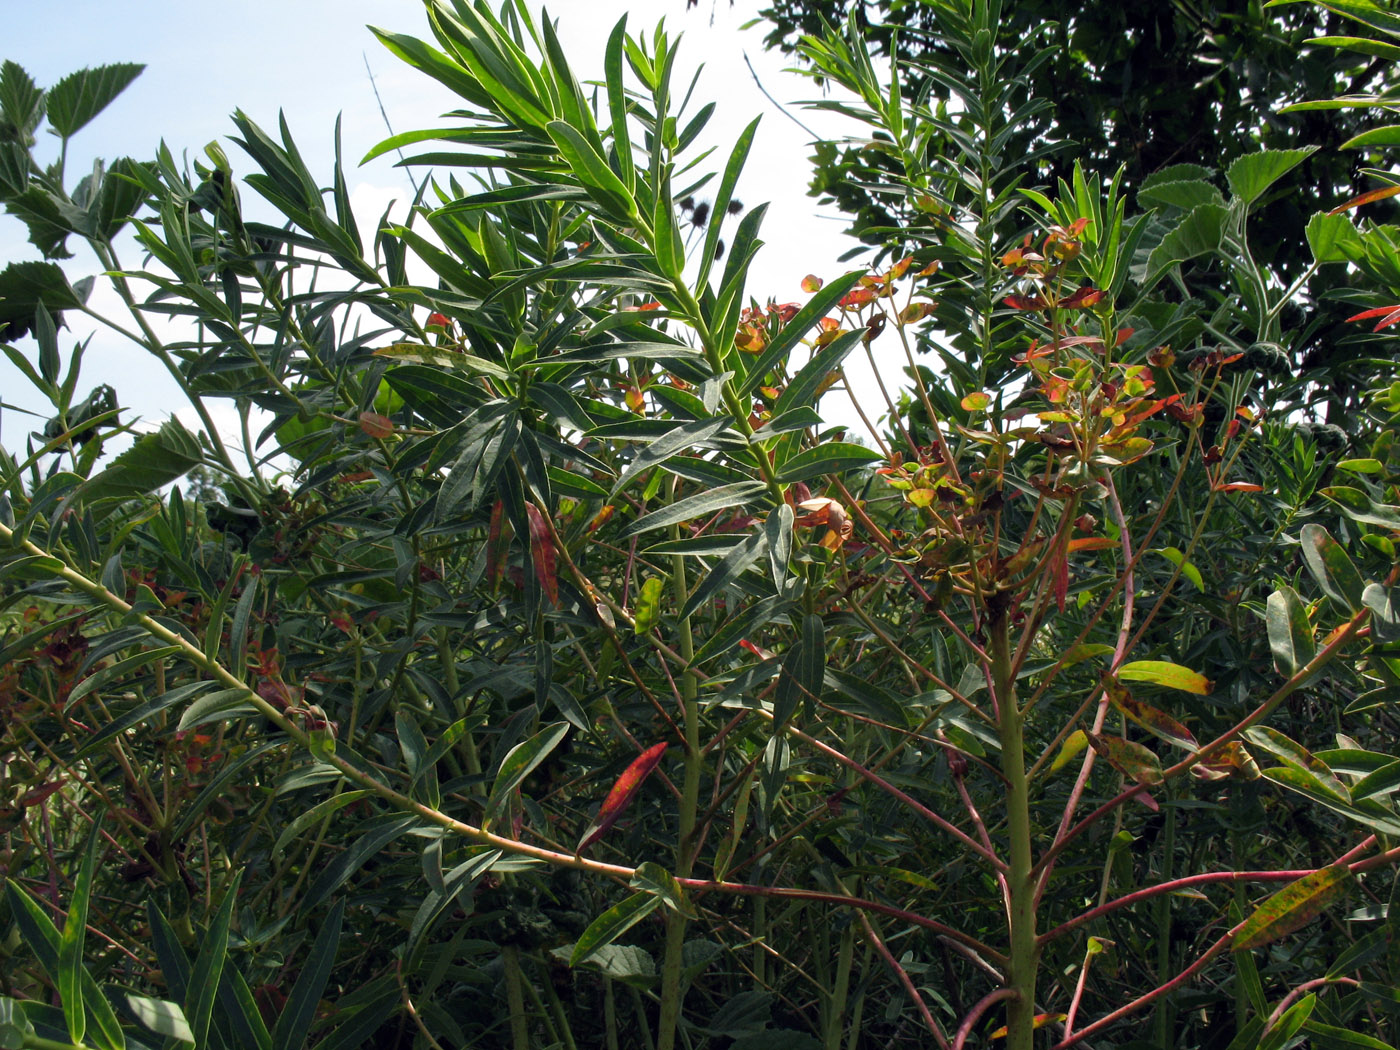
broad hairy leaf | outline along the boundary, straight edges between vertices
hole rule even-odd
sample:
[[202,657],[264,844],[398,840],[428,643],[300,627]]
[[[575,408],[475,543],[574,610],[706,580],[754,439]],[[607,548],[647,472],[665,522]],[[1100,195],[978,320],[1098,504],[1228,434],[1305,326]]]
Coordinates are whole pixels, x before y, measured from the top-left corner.
[[48,121],[63,139],[70,137],[92,120],[116,98],[145,68],[143,64],[118,63],[82,70],[66,76],[48,90],[46,100]]
[[1237,157],[1227,169],[1226,176],[1232,195],[1247,204],[1253,203],[1281,177],[1316,151],[1318,147],[1311,146],[1299,149],[1267,150]]

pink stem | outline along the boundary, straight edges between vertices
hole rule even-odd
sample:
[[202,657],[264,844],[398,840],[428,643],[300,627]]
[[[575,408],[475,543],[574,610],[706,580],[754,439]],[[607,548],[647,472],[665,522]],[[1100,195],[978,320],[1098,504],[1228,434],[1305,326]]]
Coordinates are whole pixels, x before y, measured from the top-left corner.
[[1064,1024],[1064,1034],[1066,1039],[1071,1036],[1074,1024],[1086,985],[1089,970],[1092,957],[1086,948],[1085,957],[1078,975],[1074,992],[1066,1016]]
[[952,1050],[961,1050],[973,1027],[985,1012],[999,1001],[1017,998],[1018,994],[1014,989],[1002,988],[990,992],[975,1004],[963,1019],[956,1033]]
[[980,843],[932,810],[841,752],[791,726],[786,726],[785,731],[817,749],[853,771],[874,785],[908,806],[921,816],[953,837],[993,865],[998,872],[1003,874],[1009,869],[990,847]]
[[1266,1035],[1272,1030],[1289,1007],[1303,995],[1315,988],[1335,984],[1346,984],[1359,987],[1359,982],[1352,978],[1340,977],[1323,977],[1306,982],[1289,992],[1269,1016],[1261,1036]]
[[[1110,474],[1105,471],[1104,480],[1109,496],[1108,502],[1119,528],[1121,545],[1126,568],[1123,580],[1124,605],[1122,619],[1110,670],[1116,670],[1128,653],[1135,605],[1135,592],[1133,570],[1134,560],[1130,542],[1129,529]],[[1065,806],[1053,845],[1058,845],[1067,835],[1096,760],[1096,751],[1089,747],[1084,756],[1080,770]],[[1101,734],[1110,704],[1107,692],[1102,685],[1097,688],[1102,691],[1093,723],[1093,733]],[[1038,878],[1037,887],[1037,901],[1043,894],[1054,866],[1053,861],[1046,863]]]
[[985,957],[1005,966],[1006,957],[967,934],[916,913],[867,899],[828,892],[795,888],[728,882],[717,882],[691,878],[676,879],[679,884],[696,891],[777,898],[821,901],[850,907],[862,912],[876,912],[928,929],[965,945]]
[[1042,934],[1038,939],[1043,945],[1105,914],[1175,890],[1195,885],[1237,882],[1291,882],[1313,873],[1314,869],[1292,870],[1201,873],[1169,881],[1134,892],[1089,910]]
[[929,1030],[942,1050],[949,1050],[947,1039],[926,1005],[909,975],[890,952],[862,912],[859,918],[866,936],[885,962],[897,976],[910,999],[916,1006]]

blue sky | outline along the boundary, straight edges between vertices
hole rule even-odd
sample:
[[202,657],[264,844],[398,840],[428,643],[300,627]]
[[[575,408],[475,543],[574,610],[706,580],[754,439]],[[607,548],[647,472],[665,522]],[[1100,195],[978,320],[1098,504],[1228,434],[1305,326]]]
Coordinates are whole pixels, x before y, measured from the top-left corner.
[[[330,171],[334,122],[340,114],[352,197],[371,222],[392,199],[406,197],[407,181],[387,158],[357,168],[359,158],[387,132],[371,86],[370,72],[395,131],[431,126],[456,103],[446,90],[402,64],[365,29],[366,24],[428,38],[421,0],[233,0],[224,4],[142,0],[124,2],[0,0],[6,30],[0,56],[20,62],[43,87],[76,68],[126,61],[146,63],[147,69],[117,101],[74,139],[68,167],[74,178],[96,157],[149,156],[163,139],[175,154],[198,156],[207,142],[231,133],[230,115],[237,107],[271,129],[283,110],[304,157],[319,177]],[[803,298],[797,284],[808,271],[832,277],[844,269],[835,259],[852,244],[838,234],[845,224],[805,195],[809,136],[762,97],[743,61],[746,51],[770,92],[785,102],[813,96],[811,83],[781,71],[787,60],[761,52],[761,27],[740,31],[755,4],[705,1],[687,13],[684,0],[578,0],[550,6],[579,79],[599,77],[607,34],[629,7],[629,29],[648,29],[663,15],[671,31],[685,33],[680,62],[686,83],[698,63],[706,67],[695,98],[719,105],[708,136],[722,156],[745,123],[762,112],[762,128],[738,195],[749,205],[771,201],[764,229],[765,248],[752,271],[751,294],[785,301]],[[81,391],[100,381],[114,384],[122,401],[153,423],[173,409],[173,389],[149,362],[129,354],[105,333],[97,336],[85,363]],[[0,263],[37,256],[18,223],[0,215]],[[31,425],[8,412],[0,423],[0,441],[16,449]],[[0,400],[30,404],[7,363],[0,363]],[[803,120],[827,134],[858,132],[819,114],[803,114]],[[225,143],[236,172],[250,169],[240,149]],[[95,264],[80,253],[73,265],[74,274],[94,272]],[[74,337],[87,335],[75,322]]]

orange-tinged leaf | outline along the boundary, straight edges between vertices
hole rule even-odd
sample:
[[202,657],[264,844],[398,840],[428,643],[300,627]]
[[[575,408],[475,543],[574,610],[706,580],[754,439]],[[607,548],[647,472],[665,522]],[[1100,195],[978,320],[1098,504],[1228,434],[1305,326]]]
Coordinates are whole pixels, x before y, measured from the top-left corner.
[[1104,297],[1106,293],[1104,291],[1085,286],[1077,290],[1059,303],[1060,308],[1071,309],[1087,308],[1098,304]]
[[1117,542],[1108,537],[1084,537],[1071,540],[1067,546],[1070,551],[1109,549],[1118,546]]
[[642,784],[660,762],[668,745],[664,742],[655,745],[645,751],[630,763],[614,784],[593,822],[582,838],[575,852],[578,854],[602,837],[617,821],[627,809]]
[[[1054,1014],[1038,1014],[1033,1019],[1032,1026],[1036,1031],[1048,1024],[1063,1022],[1068,1017],[1063,1012]],[[1005,1038],[1007,1033],[1007,1027],[1003,1026],[992,1033],[989,1038],[996,1039]]]
[[819,290],[823,287],[824,283],[823,278],[809,274],[801,280],[801,287],[803,291],[810,292],[815,292]]
[[1254,759],[1239,741],[1230,741],[1215,750],[1192,767],[1191,772],[1196,778],[1208,781],[1215,781],[1226,778],[1238,778],[1248,780],[1258,780],[1262,773]]
[[1254,483],[1234,482],[1227,483],[1218,483],[1212,487],[1213,491],[1222,492],[1245,492],[1258,493],[1263,491],[1262,486]]
[[900,324],[912,324],[932,314],[935,308],[935,304],[927,301],[921,301],[908,304],[897,316]]
[[962,398],[960,403],[962,408],[967,411],[983,411],[992,403],[991,395],[983,391],[978,391],[969,394]]
[[607,505],[595,514],[588,524],[586,531],[591,533],[595,531],[603,525],[607,523],[615,513],[615,507],[612,505]]
[[1234,951],[1248,950],[1269,943],[1305,926],[1319,916],[1330,903],[1346,891],[1352,878],[1351,870],[1346,865],[1333,865],[1313,872],[1279,890],[1258,907],[1234,935],[1231,947]]
[[558,606],[558,587],[556,569],[556,553],[544,515],[533,503],[526,503],[526,508],[530,537],[531,558],[537,579],[552,605]]
[[879,296],[878,288],[858,287],[849,292],[839,300],[838,305],[847,309],[867,304],[875,300]]
[[901,279],[914,261],[913,256],[906,256],[892,267],[884,276],[884,280],[893,281]]
[[1214,684],[1202,675],[1182,666],[1166,661],[1143,660],[1130,662],[1119,667],[1116,673],[1119,679],[1146,682],[1200,695],[1209,695],[1213,690]]
[[1379,331],[1400,321],[1400,305],[1392,305],[1367,310],[1347,318],[1347,322],[1352,322],[1370,319],[1374,317],[1381,317],[1380,321],[1374,326],[1373,331]]
[[366,411],[359,414],[358,421],[360,429],[369,437],[379,439],[387,438],[393,434],[394,428],[392,421],[383,415],[370,411]]
[[1003,300],[1004,304],[1014,309],[1027,311],[1047,309],[1048,304],[1046,300],[1038,296],[1030,297],[1018,295],[1010,295]]
[[1366,204],[1393,196],[1400,192],[1400,186],[1389,186],[1359,194],[1328,212],[1329,215],[1336,215],[1353,208],[1362,206]]
[[645,401],[644,394],[642,390],[636,386],[632,386],[627,389],[625,393],[625,399],[628,406],[634,413],[640,414],[644,411]]
[[1196,751],[1198,744],[1195,737],[1187,728],[1165,713],[1134,698],[1127,688],[1107,677],[1105,687],[1112,704],[1128,718],[1155,736],[1174,746],[1190,751]]
[[1095,751],[1120,772],[1143,785],[1152,785],[1162,783],[1163,775],[1160,761],[1154,753],[1141,744],[1118,737],[1087,733],[1088,738]]

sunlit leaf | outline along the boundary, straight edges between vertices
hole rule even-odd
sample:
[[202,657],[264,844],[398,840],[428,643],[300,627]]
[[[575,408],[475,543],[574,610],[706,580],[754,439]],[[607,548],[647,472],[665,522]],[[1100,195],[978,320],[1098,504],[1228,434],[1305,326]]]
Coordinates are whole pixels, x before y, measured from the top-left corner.
[[663,742],[652,746],[631,762],[611,788],[592,823],[583,835],[575,852],[580,853],[603,836],[625,812],[642,784],[660,762],[667,748],[667,743]]
[[1231,947],[1234,951],[1248,950],[1274,941],[1308,924],[1320,915],[1330,903],[1345,893],[1349,888],[1352,878],[1351,870],[1343,865],[1335,865],[1318,870],[1284,887],[1258,907],[1233,937]]
[[1116,670],[1118,679],[1145,682],[1200,695],[1210,695],[1215,685],[1199,673],[1171,662],[1151,660],[1144,660],[1125,663]]

